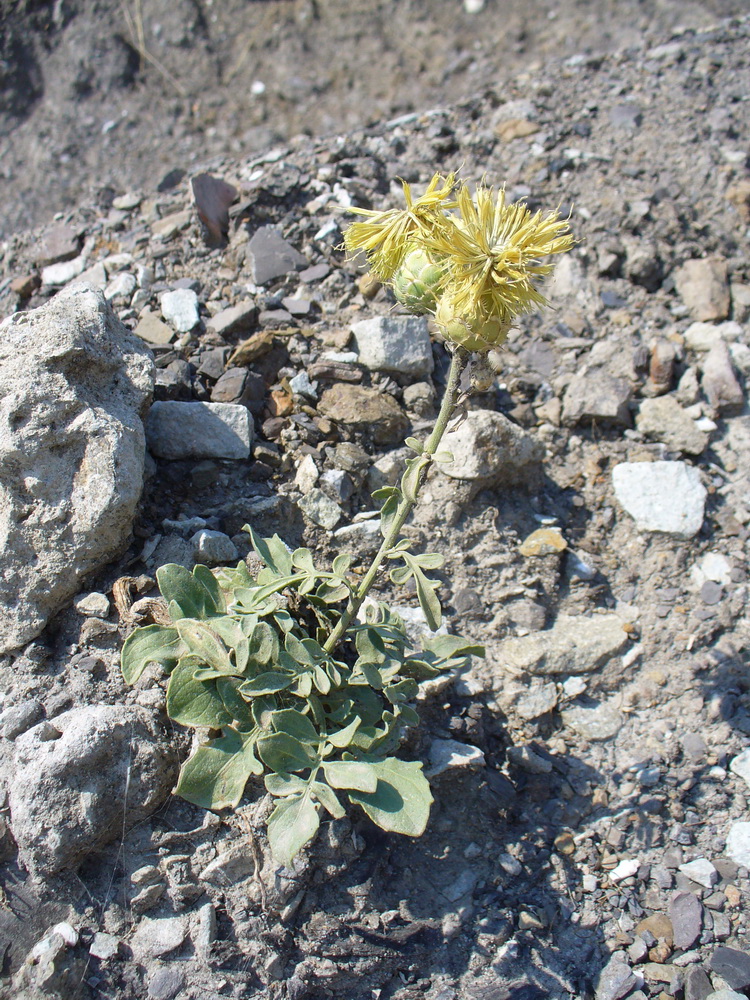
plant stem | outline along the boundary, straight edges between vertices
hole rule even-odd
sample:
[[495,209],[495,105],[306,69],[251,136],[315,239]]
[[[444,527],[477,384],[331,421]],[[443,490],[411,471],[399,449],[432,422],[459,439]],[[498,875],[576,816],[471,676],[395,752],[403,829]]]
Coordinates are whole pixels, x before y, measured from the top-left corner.
[[[387,554],[396,542],[403,526],[413,508],[430,463],[427,462],[422,470],[412,497],[402,496],[389,530],[354,596],[349,601],[343,614],[323,647],[326,652],[331,652],[338,644],[354,619],[373,584],[379,568]],[[459,386],[462,373],[470,357],[470,353],[458,345],[454,350],[443,399],[435,425],[425,444],[422,454],[430,459],[436,453],[459,398]]]

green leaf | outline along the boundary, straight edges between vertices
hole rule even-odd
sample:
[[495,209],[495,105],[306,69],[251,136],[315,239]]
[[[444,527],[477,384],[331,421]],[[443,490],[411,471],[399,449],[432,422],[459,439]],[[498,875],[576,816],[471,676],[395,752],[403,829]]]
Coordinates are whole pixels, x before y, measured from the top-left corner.
[[292,708],[274,711],[271,722],[275,731],[285,733],[302,742],[316,745],[320,742],[321,738],[309,717]]
[[298,665],[312,666],[315,661],[313,656],[306,645],[290,632],[285,638],[284,645],[286,651],[295,661]]
[[472,643],[462,637],[453,635],[436,635],[422,638],[422,645],[425,651],[435,654],[441,660],[446,661],[458,658],[462,659],[470,655],[475,655],[481,657],[485,656],[485,648],[480,644]]
[[222,675],[234,675],[238,672],[231,660],[227,649],[212,627],[205,622],[187,618],[176,621],[175,626],[182,640],[189,651],[201,660],[213,671]]
[[165,564],[157,569],[156,576],[161,594],[169,605],[175,605],[179,612],[179,617],[184,618],[202,619],[216,613],[218,609],[212,594],[200,578],[193,575],[184,567],[178,564]]
[[399,833],[414,837],[422,835],[426,827],[433,798],[427,780],[423,775],[421,762],[408,762],[389,757],[384,760],[370,763],[378,777],[377,789],[372,793],[352,791],[348,793],[351,800],[360,805],[370,818],[385,831]]
[[355,734],[361,723],[361,718],[357,717],[349,725],[335,733],[326,735],[326,741],[333,746],[342,749],[350,745]]
[[419,440],[412,436],[409,437],[405,438],[404,443],[407,447],[415,452],[420,455],[424,452],[424,446]]
[[267,622],[261,621],[254,628],[249,638],[248,660],[254,664],[265,665],[277,658],[279,649],[278,637],[272,627]]
[[381,509],[380,526],[381,534],[385,537],[387,536],[394,519],[398,511],[401,496],[399,492],[388,497]]
[[193,576],[206,590],[210,594],[217,611],[224,611],[224,600],[219,582],[210,569],[204,565],[198,564],[193,569]]
[[370,763],[355,761],[333,761],[324,763],[323,767],[326,779],[332,787],[340,789],[354,790],[373,794],[377,788],[379,777],[377,770]]
[[437,569],[443,566],[445,560],[441,554],[435,553],[424,553],[422,554],[414,555],[413,558],[422,569],[429,570]]
[[254,550],[264,563],[277,574],[283,576],[288,576],[292,574],[292,556],[288,548],[281,538],[276,534],[271,538],[264,539],[257,535],[249,525],[245,525],[242,530],[249,533]]
[[264,779],[265,787],[270,794],[279,797],[286,797],[303,793],[306,789],[308,783],[297,776],[284,773],[272,773],[266,775]]
[[408,500],[414,502],[416,499],[421,481],[422,472],[430,463],[430,456],[422,454],[406,461],[406,470],[403,475],[401,482],[401,487],[404,497]]
[[406,565],[397,567],[391,570],[389,574],[391,581],[395,584],[400,586],[406,583],[412,576],[413,572],[410,566]]
[[292,554],[291,559],[293,567],[297,569],[302,570],[308,573],[315,574],[315,569],[312,554],[308,548],[297,548]]
[[227,711],[214,682],[197,680],[193,674],[202,661],[192,656],[187,656],[182,658],[171,675],[168,686],[166,706],[169,717],[180,724],[193,727],[205,726],[218,729],[232,722],[232,717]]
[[442,625],[442,614],[440,602],[435,592],[436,588],[439,584],[428,579],[416,563],[411,561],[411,557],[404,557],[409,558],[412,568],[419,602],[423,612],[429,629],[434,632]]
[[330,786],[322,782],[314,781],[311,785],[311,791],[313,795],[334,819],[341,819],[345,814],[344,808]]
[[215,679],[216,688],[223,702],[226,709],[234,720],[243,725],[252,728],[253,719],[249,704],[241,695],[240,688],[242,683],[241,679],[233,677],[223,677]]
[[313,678],[315,686],[320,694],[327,695],[331,690],[331,680],[323,667],[317,664],[313,668]]
[[249,776],[262,774],[263,766],[254,754],[254,748],[259,732],[256,728],[248,733],[241,733],[231,727],[226,727],[222,737],[198,748],[183,765],[175,792],[183,798],[200,807],[213,810],[234,807],[239,803]]
[[454,462],[454,456],[452,452],[448,450],[440,450],[433,455],[433,460],[440,464],[449,464]]
[[352,559],[351,555],[344,553],[340,553],[333,561],[332,570],[334,574],[339,577],[344,577],[351,565]]
[[320,823],[318,812],[307,793],[280,800],[269,818],[267,829],[269,842],[274,859],[282,865],[289,866],[299,851],[316,836]]
[[385,695],[391,703],[396,704],[411,700],[416,697],[418,690],[418,686],[415,680],[411,678],[405,678],[396,683],[388,685],[384,690]]
[[391,497],[400,495],[400,490],[395,486],[384,486],[375,490],[371,493],[371,497],[376,500],[386,500]]
[[159,625],[149,625],[134,630],[125,641],[121,655],[121,672],[126,683],[132,685],[137,681],[150,662],[160,663],[168,672],[175,666],[184,648],[176,629]]
[[284,690],[292,685],[295,681],[295,677],[288,674],[272,671],[267,671],[249,680],[243,682],[240,688],[241,694],[250,696],[272,694]]
[[273,772],[293,772],[310,768],[317,762],[317,756],[303,743],[284,732],[278,732],[273,734],[261,736],[258,742],[258,751],[262,760]]

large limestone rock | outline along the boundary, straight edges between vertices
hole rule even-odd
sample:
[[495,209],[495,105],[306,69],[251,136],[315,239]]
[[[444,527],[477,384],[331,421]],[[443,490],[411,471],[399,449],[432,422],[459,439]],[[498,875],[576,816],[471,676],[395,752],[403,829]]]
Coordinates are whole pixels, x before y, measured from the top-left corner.
[[74,285],[35,311],[15,314],[0,324],[0,608],[0,653],[17,647],[37,636],[52,615],[78,592],[81,578],[113,558],[124,546],[130,534],[133,514],[142,489],[145,446],[142,419],[153,385],[153,366],[150,353],[117,319],[100,291],[85,285]]

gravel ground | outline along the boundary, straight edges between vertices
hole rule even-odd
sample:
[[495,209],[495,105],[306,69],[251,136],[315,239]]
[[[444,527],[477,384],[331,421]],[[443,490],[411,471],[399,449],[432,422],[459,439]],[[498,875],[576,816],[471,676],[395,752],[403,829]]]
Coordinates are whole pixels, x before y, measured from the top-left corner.
[[[0,315],[44,305],[63,285],[82,278],[103,291],[119,318],[155,350],[157,402],[239,403],[254,416],[253,458],[167,457],[158,408],[147,419],[147,477],[129,549],[79,586],[87,600],[66,606],[34,640],[0,657],[0,771],[4,786],[0,927],[7,997],[262,997],[358,1000],[609,1000],[741,998],[750,992],[747,904],[750,879],[747,540],[750,535],[750,425],[744,384],[750,369],[749,21],[737,19],[671,31],[610,53],[550,57],[452,104],[324,138],[300,135],[253,157],[223,154],[200,165],[235,188],[224,242],[199,221],[214,220],[189,155],[170,152],[184,174],[158,190],[129,179],[30,233],[15,233],[2,245]],[[433,778],[435,803],[427,833],[417,841],[383,835],[360,816],[330,823],[292,870],[274,867],[263,833],[267,804],[252,786],[237,814],[217,816],[167,796],[151,806],[135,777],[148,766],[166,790],[190,737],[164,721],[164,680],[151,671],[131,690],[119,677],[119,648],[129,626],[114,605],[124,575],[146,595],[158,565],[200,557],[204,529],[223,552],[248,553],[242,524],[310,546],[323,563],[345,547],[367,562],[369,491],[398,474],[404,427],[419,435],[429,423],[448,363],[437,337],[414,375],[369,362],[350,328],[362,320],[400,317],[390,297],[338,251],[347,205],[399,205],[398,177],[425,184],[436,167],[506,185],[509,197],[568,212],[579,243],[550,281],[551,309],[523,320],[496,358],[497,379],[487,392],[473,395],[455,441],[458,469],[432,476],[407,531],[421,547],[446,554],[441,595],[450,628],[485,643],[488,655],[451,683],[432,685],[421,698],[422,728],[407,739],[410,755],[434,761],[443,740],[456,741],[460,761]],[[104,809],[112,827],[85,827],[44,790],[54,756],[58,785],[80,789],[88,810]],[[40,840],[46,826],[54,831],[57,866]],[[401,323],[402,351],[415,349],[415,331]],[[195,449],[187,424],[168,439]],[[128,711],[130,736],[110,740]],[[393,600],[412,608],[415,596],[400,591]]]

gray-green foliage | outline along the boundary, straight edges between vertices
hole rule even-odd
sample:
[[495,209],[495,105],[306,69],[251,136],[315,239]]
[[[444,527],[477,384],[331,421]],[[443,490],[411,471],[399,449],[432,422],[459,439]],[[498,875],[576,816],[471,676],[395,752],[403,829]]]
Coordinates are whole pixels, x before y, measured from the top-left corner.
[[[420,763],[397,758],[401,729],[419,722],[412,704],[420,682],[463,663],[468,655],[482,650],[455,636],[425,638],[419,651],[410,648],[402,621],[383,604],[370,606],[366,620],[353,620],[335,651],[323,647],[355,589],[349,577],[350,557],[339,554],[329,572],[316,569],[309,549],[290,551],[278,536],[265,540],[246,527],[264,567],[254,579],[245,564],[212,572],[200,565],[191,572],[178,565],[161,566],[156,576],[173,624],[139,627],[127,638],[122,651],[122,672],[127,684],[135,683],[149,663],[158,662],[169,674],[166,711],[177,723],[210,732],[183,765],[176,791],[181,797],[204,808],[217,810],[238,805],[250,776],[263,777],[267,791],[277,800],[267,827],[274,858],[285,865],[317,834],[322,810],[337,819],[344,815],[346,801],[359,806],[382,829],[418,837],[427,823],[432,796]],[[435,586],[424,572],[440,565],[436,555],[413,555],[403,540],[387,552],[388,558],[401,562],[390,574],[396,583],[413,578],[430,627],[437,628],[441,616]]]

